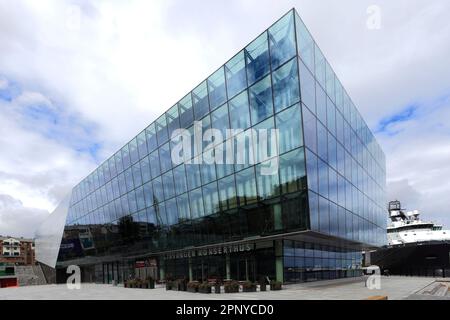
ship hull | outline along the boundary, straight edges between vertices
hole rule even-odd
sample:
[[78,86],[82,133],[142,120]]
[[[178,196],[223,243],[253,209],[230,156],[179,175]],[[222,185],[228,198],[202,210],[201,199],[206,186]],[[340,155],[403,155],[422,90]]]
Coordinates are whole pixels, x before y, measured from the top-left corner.
[[442,277],[450,277],[450,240],[443,242],[433,242],[417,243],[394,246],[380,249],[370,253],[370,264],[379,266],[382,271],[388,270],[388,274],[396,275],[419,276]]

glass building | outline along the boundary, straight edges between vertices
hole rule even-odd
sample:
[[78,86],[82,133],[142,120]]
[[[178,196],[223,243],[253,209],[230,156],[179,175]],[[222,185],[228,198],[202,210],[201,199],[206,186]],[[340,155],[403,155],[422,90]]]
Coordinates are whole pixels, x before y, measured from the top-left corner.
[[[45,227],[46,232],[38,232],[37,258],[49,256],[48,250],[53,250],[54,260],[40,260],[56,268],[59,279],[64,278],[66,266],[75,264],[81,266],[83,280],[108,283],[114,280],[120,282],[131,276],[152,276],[162,280],[167,278],[256,280],[262,276],[288,283],[357,276],[361,274],[362,250],[383,245],[385,241],[385,156],[379,145],[316,43],[294,8],[276,22],[113,155],[73,188],[65,213],[65,229]],[[194,121],[201,121],[202,128],[241,129],[244,135],[252,129],[278,129],[279,170],[272,175],[259,174],[268,161],[246,150],[255,159],[244,164],[207,164],[190,160],[176,166],[170,157],[174,146],[172,135],[180,127],[194,133]],[[193,160],[203,155],[193,150]],[[56,262],[55,247],[59,249]]]

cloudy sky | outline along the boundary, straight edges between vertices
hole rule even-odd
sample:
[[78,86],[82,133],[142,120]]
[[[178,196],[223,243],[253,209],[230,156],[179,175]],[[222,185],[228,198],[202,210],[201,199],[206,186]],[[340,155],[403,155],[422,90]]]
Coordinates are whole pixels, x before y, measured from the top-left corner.
[[[76,183],[169,107],[292,7],[296,7],[306,24],[369,125],[378,138],[387,156],[389,198],[401,199],[407,208],[423,210],[427,218],[450,225],[450,92],[450,26],[447,15],[450,10],[449,0],[319,0],[230,0],[74,1],[42,1],[0,0],[0,235],[33,236],[36,226],[49,214]],[[371,24],[377,16],[381,19]]]

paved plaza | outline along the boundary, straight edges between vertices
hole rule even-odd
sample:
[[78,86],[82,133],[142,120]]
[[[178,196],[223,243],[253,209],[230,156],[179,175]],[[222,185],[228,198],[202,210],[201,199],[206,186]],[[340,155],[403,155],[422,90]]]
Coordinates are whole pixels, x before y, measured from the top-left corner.
[[0,289],[0,300],[109,300],[206,300],[210,299],[217,300],[322,300],[357,300],[366,299],[371,296],[388,296],[389,300],[398,300],[410,298],[416,292],[431,284],[436,279],[430,278],[402,277],[391,276],[393,277],[381,277],[381,290],[369,290],[365,285],[365,280],[361,278],[351,281],[325,281],[313,283],[284,286],[282,291],[257,292],[253,293],[217,294],[205,294],[171,291],[167,291],[162,287],[151,290],[145,289],[131,289],[118,286],[95,284],[82,284],[81,290],[69,290],[66,285],[52,285],[11,288]]

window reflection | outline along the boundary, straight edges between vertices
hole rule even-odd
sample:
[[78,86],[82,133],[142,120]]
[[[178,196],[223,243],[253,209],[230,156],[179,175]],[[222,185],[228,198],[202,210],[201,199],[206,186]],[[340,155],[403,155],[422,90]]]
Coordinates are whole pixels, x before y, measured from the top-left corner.
[[247,63],[247,72],[249,86],[269,73],[270,69],[269,59],[268,36],[267,32],[265,32],[250,44],[245,50],[246,59]]
[[225,65],[225,69],[227,82],[227,86],[229,98],[233,97],[247,87],[247,82],[245,62],[245,56],[244,51],[242,51],[234,57]]
[[272,69],[275,69],[282,64],[291,58],[296,54],[296,47],[294,25],[294,16],[292,11],[291,11],[270,28],[269,31],[270,48],[271,56]]

